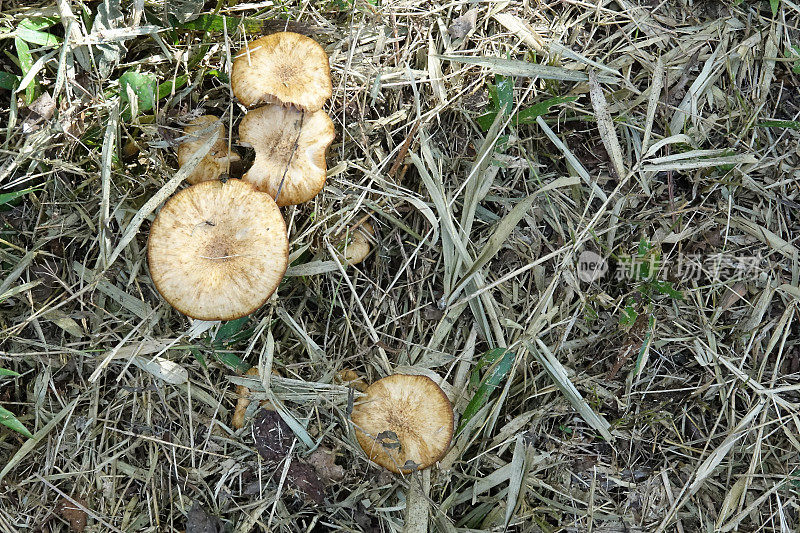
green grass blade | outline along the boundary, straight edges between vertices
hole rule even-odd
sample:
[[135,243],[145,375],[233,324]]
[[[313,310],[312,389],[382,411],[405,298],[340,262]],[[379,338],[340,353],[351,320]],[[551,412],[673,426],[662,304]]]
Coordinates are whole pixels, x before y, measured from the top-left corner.
[[68,415],[71,414],[81,397],[77,397],[58,413],[43,427],[39,430],[26,441],[6,463],[0,472],[0,481],[27,456],[39,442],[43,440],[53,429],[58,424]]
[[28,438],[33,436],[23,424],[17,419],[15,415],[1,406],[0,407],[0,424],[1,424],[13,430],[18,432]]
[[0,205],[3,205],[12,201],[31,192],[36,191],[41,189],[32,188],[28,188],[23,190],[0,194]]
[[224,31],[227,25],[227,32],[235,32],[240,25],[248,32],[261,32],[264,25],[264,21],[260,19],[252,17],[244,17],[240,18],[209,14],[204,14],[191,21],[177,24],[173,26],[176,29],[213,32],[220,32]]
[[[34,60],[29,48],[28,43],[19,37],[15,37],[14,40],[20,67],[22,71],[23,77],[25,77],[34,65]],[[38,86],[38,80],[34,80],[25,90],[24,102],[28,105],[35,99]]]
[[760,122],[755,126],[762,127],[770,127],[785,128],[797,130],[800,130],[800,121],[782,120],[768,120]]
[[459,434],[467,424],[475,415],[488,401],[493,391],[499,387],[510,370],[516,357],[516,354],[503,348],[497,348],[484,353],[473,371],[473,375],[487,364],[491,366],[478,389],[466,407],[455,435]]
[[38,24],[28,19],[24,19],[19,25],[16,30],[16,36],[21,39],[29,43],[41,46],[58,46],[62,41],[62,39],[46,32],[40,31],[41,28],[48,27],[53,24],[46,25]]

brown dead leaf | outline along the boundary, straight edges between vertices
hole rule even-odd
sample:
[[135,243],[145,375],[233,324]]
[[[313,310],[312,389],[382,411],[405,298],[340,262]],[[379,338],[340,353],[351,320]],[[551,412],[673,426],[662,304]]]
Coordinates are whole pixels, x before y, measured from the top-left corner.
[[50,96],[49,92],[45,92],[28,106],[30,112],[22,124],[21,128],[23,133],[28,134],[38,130],[41,126],[52,118],[56,108],[56,101]]
[[734,304],[742,300],[747,293],[747,288],[745,282],[738,282],[727,289],[720,303],[720,308],[723,312],[729,309]]
[[453,20],[448,28],[448,34],[454,39],[460,39],[464,38],[474,30],[477,22],[477,9],[471,9],[463,15]]

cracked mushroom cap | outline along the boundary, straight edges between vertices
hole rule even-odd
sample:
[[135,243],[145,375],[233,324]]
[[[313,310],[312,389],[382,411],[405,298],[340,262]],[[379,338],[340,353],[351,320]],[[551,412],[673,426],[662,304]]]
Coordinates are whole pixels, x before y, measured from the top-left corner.
[[327,171],[326,150],[335,137],[334,126],[329,116],[323,111],[304,113],[292,108],[270,105],[251,110],[242,120],[239,127],[240,140],[250,144],[255,150],[255,161],[243,178],[261,190],[271,195],[279,206],[293,205],[305,202],[313,198],[324,186]]
[[231,80],[233,93],[244,106],[251,107],[271,103],[295,106],[300,109],[313,112],[319,110],[332,95],[332,86],[328,56],[320,44],[308,37],[292,32],[280,32],[265,36],[251,42],[237,54],[232,67]]
[[453,411],[451,403],[440,387],[427,376],[397,374],[378,380],[368,387],[364,395],[354,406],[351,417],[359,444],[372,461],[395,473],[408,473],[416,469],[424,469],[439,461],[448,450],[453,434]]
[[183,314],[200,320],[230,320],[248,315],[258,309],[277,288],[287,268],[288,256],[288,241],[285,223],[278,208],[270,197],[254,189],[250,184],[234,179],[226,182],[206,181],[182,190],[166,202],[151,226],[148,243],[148,264],[155,287],[167,302]]
[[228,172],[230,165],[240,161],[240,156],[232,147],[229,151],[227,132],[225,127],[218,117],[211,115],[204,115],[194,119],[185,129],[183,134],[190,138],[180,144],[177,151],[178,164],[181,168],[213,133],[219,131],[217,140],[203,159],[186,179],[191,184],[218,179],[221,174]]

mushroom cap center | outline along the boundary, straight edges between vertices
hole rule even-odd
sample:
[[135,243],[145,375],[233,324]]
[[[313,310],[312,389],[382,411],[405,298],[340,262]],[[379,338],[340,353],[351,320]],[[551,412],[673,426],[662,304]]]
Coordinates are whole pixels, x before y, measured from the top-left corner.
[[227,239],[217,238],[206,244],[202,256],[206,259],[216,262],[230,262],[235,256],[235,254],[231,253],[231,247]]
[[276,75],[284,85],[288,85],[293,82],[296,78],[299,70],[297,66],[289,62],[284,62],[277,66],[277,70]]

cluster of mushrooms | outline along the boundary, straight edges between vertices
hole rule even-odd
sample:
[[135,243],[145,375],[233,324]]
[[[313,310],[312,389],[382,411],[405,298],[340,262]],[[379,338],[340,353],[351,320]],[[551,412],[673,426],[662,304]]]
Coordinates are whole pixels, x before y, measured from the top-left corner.
[[335,137],[333,122],[321,108],[333,92],[327,53],[315,40],[295,33],[280,32],[252,41],[237,55],[232,68],[231,82],[234,95],[249,111],[239,125],[239,139],[253,147],[256,155],[253,165],[241,178],[221,182],[218,178],[240,159],[239,153],[229,148],[225,127],[217,117],[205,115],[194,120],[185,131],[190,140],[179,145],[178,164],[183,165],[213,132],[218,132],[217,142],[187,178],[191,185],[168,200],[151,226],[148,248],[148,262],[155,287],[173,307],[190,317],[202,320],[229,320],[248,315],[261,307],[277,288],[288,266],[288,240],[286,226],[278,207],[309,201],[323,188],[326,176],[326,150]]
[[[183,165],[212,133],[218,132],[218,140],[187,179],[191,185],[168,199],[151,226],[147,253],[150,272],[155,287],[168,303],[185,315],[199,320],[233,320],[258,310],[276,290],[288,267],[288,232],[279,207],[310,201],[324,186],[326,176],[326,150],[335,137],[333,122],[321,108],[333,93],[327,54],[315,40],[295,33],[280,32],[251,41],[235,58],[230,81],[234,95],[249,111],[239,125],[239,140],[254,147],[255,161],[241,179],[218,180],[241,156],[229,146],[225,128],[216,116],[201,116],[185,129],[189,140],[178,147],[178,164]],[[363,395],[354,405],[351,418],[359,444],[371,460],[395,473],[406,473],[431,466],[445,455],[453,435],[453,409],[446,395],[434,381],[424,376],[395,374],[362,388]],[[360,262],[369,250],[368,239],[374,232],[368,223],[362,223],[342,257],[348,263]],[[243,419],[234,421],[234,426],[242,427]]]

